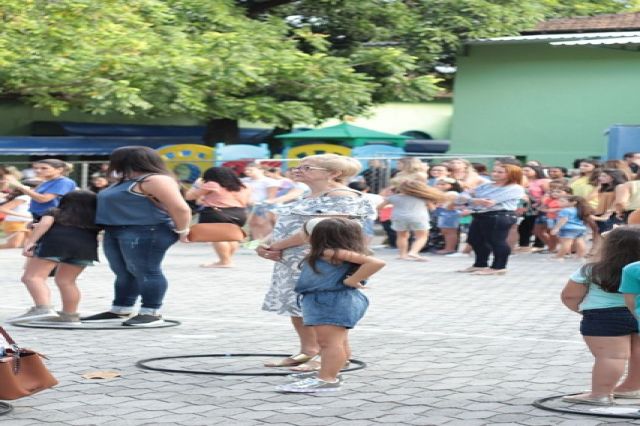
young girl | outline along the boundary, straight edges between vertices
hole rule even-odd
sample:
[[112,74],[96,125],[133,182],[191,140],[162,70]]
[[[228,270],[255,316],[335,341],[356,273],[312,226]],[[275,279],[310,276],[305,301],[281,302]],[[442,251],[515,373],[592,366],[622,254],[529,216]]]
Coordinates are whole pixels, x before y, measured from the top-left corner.
[[558,213],[561,210],[559,198],[572,195],[571,190],[569,187],[553,183],[549,183],[549,192],[544,195],[541,200],[538,208],[539,214],[534,231],[535,235],[543,241],[547,247],[549,253],[555,252],[558,242],[558,238],[550,234],[550,230],[555,226]]
[[[628,268],[638,264],[640,257],[640,227],[624,226],[615,229],[606,235],[600,248],[598,260],[584,265],[572,275],[562,292],[562,302],[571,310],[582,314],[580,331],[595,360],[592,372],[592,380],[591,391],[562,398],[567,402],[597,405],[613,405],[612,395],[616,398],[640,398],[640,338],[638,334],[638,323],[630,311],[625,305],[625,297],[618,292],[640,293],[636,274],[635,283],[627,279]],[[628,361],[628,373],[624,380],[618,384],[624,373]],[[630,301],[635,302],[631,296]]]
[[[27,195],[23,195],[21,191],[13,190],[0,205],[0,214],[6,215],[1,225],[7,239],[5,243],[0,244],[0,249],[22,248],[30,232],[27,225],[34,219],[29,211],[31,198]],[[26,181],[25,186],[35,187],[38,183]]]
[[[445,245],[443,249],[435,253],[445,255],[455,253],[458,243],[458,239],[461,210],[455,208],[455,204],[451,201],[438,204],[437,208],[433,211],[437,219],[437,225],[444,237]],[[462,192],[462,187],[454,178],[444,177],[438,179],[435,184],[436,188],[454,199],[458,194]]]
[[[420,252],[428,240],[430,225],[429,210],[427,206],[428,202],[441,202],[446,199],[445,195],[437,189],[429,187],[426,183],[419,181],[406,180],[399,184],[394,194],[387,196],[384,202],[378,206],[378,210],[389,204],[393,204],[393,210],[391,218],[393,230],[397,232],[396,243],[399,250],[399,258],[405,260],[416,260],[425,261],[426,259],[420,256]],[[412,231],[414,235],[414,240],[409,249],[409,238]]]
[[[92,261],[97,261],[97,239],[98,229],[95,224],[96,202],[96,195],[89,191],[76,190],[68,193],[61,198],[59,206],[44,214],[25,245],[23,255],[29,257],[22,281],[26,286],[35,304],[25,314],[6,320],[10,323],[19,323],[45,319],[49,321],[76,323],[80,322],[77,310],[80,299],[80,292],[76,285],[76,279],[86,266],[92,265]],[[60,291],[62,302],[62,311],[56,313],[51,306],[51,295],[45,280],[56,266],[55,281]]]
[[591,208],[583,197],[575,196],[570,196],[557,199],[561,208],[558,214],[557,220],[550,232],[551,235],[559,237],[560,246],[554,259],[563,260],[565,256],[571,253],[572,246],[575,248],[577,258],[580,259],[584,257],[586,253],[586,245],[584,235],[587,229],[585,222],[589,217],[591,212]]
[[338,374],[350,357],[350,349],[348,343],[348,329],[352,329],[363,316],[368,306],[368,299],[358,290],[364,288],[364,281],[385,266],[385,261],[368,256],[361,226],[355,221],[342,218],[314,218],[305,223],[304,229],[310,240],[311,251],[302,262],[302,272],[294,290],[302,297],[301,303],[304,325],[313,327],[320,347],[321,367],[319,372],[296,375],[301,381],[277,387],[279,391],[305,393],[335,391],[340,390],[341,382],[338,378]]

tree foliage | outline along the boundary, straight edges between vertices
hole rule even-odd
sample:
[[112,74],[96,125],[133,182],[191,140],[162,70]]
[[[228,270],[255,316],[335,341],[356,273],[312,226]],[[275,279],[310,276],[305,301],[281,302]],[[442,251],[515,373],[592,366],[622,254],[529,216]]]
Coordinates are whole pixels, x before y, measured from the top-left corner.
[[295,123],[316,123],[328,118],[362,114],[374,103],[392,100],[419,101],[432,98],[441,88],[442,78],[437,71],[440,64],[455,64],[456,49],[467,39],[514,34],[545,18],[618,12],[638,8],[638,1],[596,0],[286,0],[3,0],[0,4],[0,96],[21,100],[57,113],[73,108],[94,114],[117,113],[156,116],[184,113],[203,118],[261,121],[288,128]]

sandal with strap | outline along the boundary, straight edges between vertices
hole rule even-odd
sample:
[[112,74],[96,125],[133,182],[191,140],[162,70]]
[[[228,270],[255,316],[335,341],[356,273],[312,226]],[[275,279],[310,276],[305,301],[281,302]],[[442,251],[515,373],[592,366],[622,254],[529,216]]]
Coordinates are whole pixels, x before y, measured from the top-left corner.
[[289,370],[297,372],[310,372],[319,371],[321,367],[320,355],[316,355],[305,362],[293,367],[289,368]]
[[264,365],[266,367],[291,367],[301,365],[311,360],[315,357],[301,353],[299,353],[289,357],[277,360],[265,362]]

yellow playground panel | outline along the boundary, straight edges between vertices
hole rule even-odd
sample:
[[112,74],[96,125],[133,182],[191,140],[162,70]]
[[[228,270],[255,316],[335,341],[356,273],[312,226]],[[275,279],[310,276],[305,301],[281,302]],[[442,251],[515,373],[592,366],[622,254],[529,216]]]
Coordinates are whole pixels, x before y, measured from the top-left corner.
[[215,149],[208,146],[196,144],[178,144],[174,145],[169,145],[156,149],[166,163],[168,168],[177,176],[180,181],[192,183],[201,175],[203,171],[213,166],[215,159]]

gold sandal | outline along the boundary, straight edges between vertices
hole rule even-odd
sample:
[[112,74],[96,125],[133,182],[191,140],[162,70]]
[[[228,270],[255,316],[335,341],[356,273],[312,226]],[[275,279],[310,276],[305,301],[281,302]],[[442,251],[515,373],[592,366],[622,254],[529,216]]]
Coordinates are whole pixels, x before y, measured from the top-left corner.
[[298,353],[289,357],[277,360],[265,362],[264,365],[266,367],[291,367],[298,366],[307,362],[311,360],[314,356],[307,355],[302,353]]

